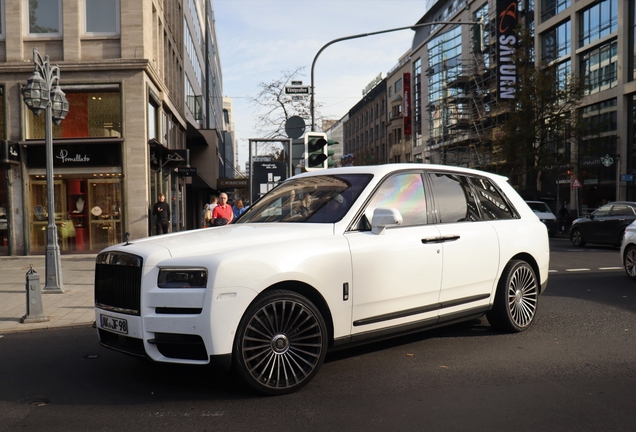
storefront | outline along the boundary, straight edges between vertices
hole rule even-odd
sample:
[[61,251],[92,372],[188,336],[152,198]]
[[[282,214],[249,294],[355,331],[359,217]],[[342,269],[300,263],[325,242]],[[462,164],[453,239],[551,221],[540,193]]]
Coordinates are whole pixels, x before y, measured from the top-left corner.
[[19,167],[19,155],[17,143],[4,140],[0,142],[0,256],[4,256],[9,255],[9,244],[11,237],[9,229],[10,224],[11,208],[9,196],[9,181],[13,167]]
[[[121,139],[112,139],[76,142],[66,141],[55,141],[53,148],[53,155],[55,218],[58,229],[58,241],[62,253],[94,252],[123,241],[124,205],[122,198],[122,144]],[[26,190],[25,226],[27,230],[28,253],[33,254],[45,253],[46,244],[46,227],[48,222],[47,205],[46,154],[45,146],[41,143],[24,143],[25,166],[27,171]]]

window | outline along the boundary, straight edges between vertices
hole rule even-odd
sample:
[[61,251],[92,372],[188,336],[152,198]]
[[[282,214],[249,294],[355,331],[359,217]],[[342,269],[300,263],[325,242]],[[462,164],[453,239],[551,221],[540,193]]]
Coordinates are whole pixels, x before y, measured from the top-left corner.
[[432,173],[431,177],[434,189],[438,223],[448,223],[474,221],[479,221],[480,219],[475,198],[472,191],[465,178],[456,175],[439,173]]
[[84,0],[85,16],[85,23],[84,33],[92,35],[103,35],[118,34],[120,30],[119,27],[120,23],[119,18],[120,13],[119,6],[119,0]]
[[617,0],[604,0],[588,8],[581,13],[580,38],[580,46],[584,46],[597,39],[601,38],[617,31],[618,25],[618,7]]
[[395,83],[395,92],[396,94],[402,90],[402,80],[400,77]]
[[587,83],[586,94],[593,94],[617,86],[617,65],[618,60],[617,41],[615,40],[599,46],[583,54],[580,67],[581,72],[587,79]]
[[24,0],[28,11],[25,15],[27,22],[26,28],[28,29],[28,34],[32,36],[60,36],[62,33],[62,7],[61,0]]
[[556,75],[556,79],[559,90],[564,90],[566,85],[569,81],[572,71],[571,70],[571,61],[567,60],[558,64],[555,71]]
[[393,176],[384,181],[374,195],[365,212],[370,227],[373,215],[373,211],[377,208],[394,208],[400,211],[403,219],[403,226],[421,225],[427,223],[426,210],[426,204],[422,176],[417,173],[408,173]]
[[149,101],[148,103],[147,116],[148,140],[157,139],[158,137],[158,108],[153,103]]
[[542,35],[542,59],[548,62],[553,61],[559,58],[570,54],[571,40],[571,25],[570,21],[567,21],[549,30]]
[[491,181],[485,178],[473,177],[469,177],[470,182],[477,195],[481,216],[483,220],[499,220],[512,219],[517,217],[497,188],[493,184]]
[[570,5],[570,0],[542,0],[541,5],[541,22],[543,22],[563,11],[567,9]]
[[0,0],[0,39],[5,37],[5,9],[4,0]]

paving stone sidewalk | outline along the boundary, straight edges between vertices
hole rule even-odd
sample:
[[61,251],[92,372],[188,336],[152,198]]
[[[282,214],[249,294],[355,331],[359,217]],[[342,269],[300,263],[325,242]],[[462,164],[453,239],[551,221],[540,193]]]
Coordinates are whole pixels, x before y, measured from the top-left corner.
[[[63,294],[44,293],[45,279],[45,256],[0,257],[0,334],[71,326],[92,325],[95,319],[94,310],[94,279],[95,255],[61,255]],[[49,321],[38,323],[20,323],[21,318],[27,314],[26,274],[31,264],[40,277],[42,293],[43,314],[48,317]]]

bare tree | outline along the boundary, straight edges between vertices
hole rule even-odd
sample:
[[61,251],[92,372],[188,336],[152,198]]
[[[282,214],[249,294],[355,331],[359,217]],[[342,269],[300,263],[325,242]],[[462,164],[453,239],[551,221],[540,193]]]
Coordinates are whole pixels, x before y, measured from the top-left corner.
[[[307,124],[310,117],[309,96],[303,97],[299,100],[294,100],[291,95],[285,94],[285,87],[291,84],[291,81],[296,80],[303,75],[304,67],[299,67],[292,71],[282,71],[282,76],[269,83],[259,82],[260,91],[257,96],[251,99],[252,105],[256,107],[259,113],[256,118],[254,127],[261,137],[270,139],[277,138],[286,138],[285,124],[288,119],[293,116],[298,116],[304,119]],[[316,117],[320,118],[316,110]],[[321,125],[321,120],[316,122]]]

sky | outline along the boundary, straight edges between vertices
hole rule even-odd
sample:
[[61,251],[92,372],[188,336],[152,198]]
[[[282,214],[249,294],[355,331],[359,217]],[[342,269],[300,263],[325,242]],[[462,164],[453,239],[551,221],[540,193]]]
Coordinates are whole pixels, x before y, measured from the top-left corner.
[[[426,13],[427,0],[213,0],[213,5],[223,81],[223,95],[233,98],[233,116],[236,141],[239,148],[239,165],[243,170],[248,157],[248,139],[258,137],[254,127],[257,110],[249,101],[259,93],[259,83],[269,83],[283,76],[283,71],[292,71],[305,66],[303,75],[298,78],[306,85],[310,84],[311,65],[316,54],[326,43],[341,37],[413,25]],[[318,58],[314,71],[315,101],[323,106],[319,109],[325,118],[340,119],[362,98],[362,90],[381,72],[383,77],[397,64],[399,59],[411,47],[414,31],[405,30],[335,43],[324,50]],[[306,119],[307,131],[312,119]]]

